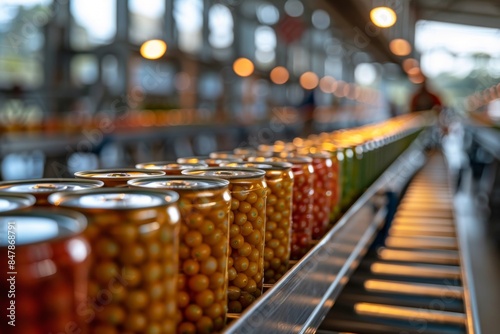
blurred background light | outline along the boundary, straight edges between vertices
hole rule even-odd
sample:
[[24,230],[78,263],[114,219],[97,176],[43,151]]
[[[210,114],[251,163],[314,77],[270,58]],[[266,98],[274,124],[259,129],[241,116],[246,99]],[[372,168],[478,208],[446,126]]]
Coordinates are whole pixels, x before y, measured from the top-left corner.
[[319,80],[318,76],[313,72],[309,71],[304,73],[300,76],[299,82],[302,87],[303,88],[309,90],[315,89],[318,86]]
[[389,47],[392,53],[398,56],[406,56],[410,54],[412,50],[412,48],[410,44],[407,40],[400,38],[396,38],[398,39],[394,39],[390,42]]
[[281,85],[282,84],[286,83],[289,79],[289,74],[288,70],[285,67],[281,66],[276,66],[270,73],[270,79],[271,79],[273,83]]
[[370,12],[370,18],[373,23],[377,26],[383,28],[387,28],[392,26],[396,23],[397,17],[397,16],[393,9],[392,9],[388,7],[375,7],[377,8],[373,8]]
[[167,45],[164,41],[160,40],[150,40],[143,43],[140,49],[140,52],[143,57],[147,59],[151,59],[152,60],[161,58],[165,53],[167,49]]
[[251,60],[250,60],[246,58],[239,58],[233,62],[233,69],[235,73],[239,76],[243,77],[247,77],[251,75],[254,71],[254,65]]

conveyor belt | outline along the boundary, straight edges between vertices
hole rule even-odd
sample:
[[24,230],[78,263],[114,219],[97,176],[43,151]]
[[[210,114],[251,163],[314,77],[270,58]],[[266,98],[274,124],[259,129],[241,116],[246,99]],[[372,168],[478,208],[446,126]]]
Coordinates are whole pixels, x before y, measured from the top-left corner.
[[410,183],[391,224],[383,247],[375,248],[369,251],[318,329],[318,333],[441,333],[467,333],[467,322],[462,275],[460,264],[459,247],[455,231],[453,204],[446,167],[442,156],[436,153],[430,157],[429,161]]

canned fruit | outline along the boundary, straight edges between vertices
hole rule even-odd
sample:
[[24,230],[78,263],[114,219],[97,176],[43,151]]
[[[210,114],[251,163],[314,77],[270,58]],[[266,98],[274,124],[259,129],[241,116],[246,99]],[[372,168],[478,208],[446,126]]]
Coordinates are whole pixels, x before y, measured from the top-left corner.
[[209,176],[223,178],[229,180],[229,190],[231,194],[229,221],[229,257],[227,270],[229,282],[228,291],[229,300],[228,309],[230,313],[238,313],[246,308],[262,294],[263,282],[263,262],[266,210],[267,185],[264,179],[265,171],[249,168],[242,168],[222,167],[218,168],[197,169],[182,171],[186,175]]
[[228,189],[229,182],[221,179],[186,176],[168,176],[154,179],[137,179],[129,182],[130,187],[137,187],[172,190],[176,191],[179,195],[179,204],[181,215],[179,272],[181,276],[178,282],[179,295],[178,299],[179,317],[177,332],[182,333],[189,330],[193,333],[209,333],[222,330],[225,323],[227,308],[227,289],[228,235],[229,213],[231,199]]
[[[92,192],[87,191],[76,193],[58,193],[50,196],[49,201],[60,206],[76,209],[86,215],[90,225],[97,229],[97,233],[88,236],[92,248],[96,250],[92,258],[89,281],[88,302],[82,306],[82,313],[95,314],[93,318],[89,317],[90,333],[99,333],[105,328],[110,328],[119,333],[130,331],[135,332],[144,332],[150,328],[158,327],[160,333],[175,333],[177,289],[179,214],[176,203],[178,196],[172,192],[145,191],[130,189],[105,188]],[[162,307],[151,308],[160,303]]]
[[[263,169],[266,173],[265,178],[268,189],[268,193],[266,201],[266,231],[264,235],[254,234],[252,222],[248,221],[238,227],[241,235],[248,237],[250,241],[258,242],[260,237],[264,237],[265,241],[264,258],[264,284],[273,284],[287,272],[290,258],[292,208],[293,186],[293,174],[291,170],[292,165],[284,162],[271,162],[259,163],[245,162],[243,163],[229,163],[223,166],[232,167],[242,167]],[[259,200],[254,193],[247,195],[246,202],[255,203]],[[235,205],[242,205],[235,202],[234,207],[239,208]],[[235,266],[239,265],[235,262]]]

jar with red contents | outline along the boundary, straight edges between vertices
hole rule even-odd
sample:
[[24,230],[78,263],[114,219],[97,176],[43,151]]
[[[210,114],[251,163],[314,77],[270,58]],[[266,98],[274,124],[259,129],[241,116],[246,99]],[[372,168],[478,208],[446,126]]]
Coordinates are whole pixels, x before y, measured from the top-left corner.
[[270,161],[280,161],[292,163],[292,172],[294,176],[293,192],[292,223],[291,260],[298,260],[310,250],[312,239],[313,212],[314,204],[314,174],[313,159],[309,157],[273,157],[269,158],[259,157],[252,157],[248,160],[261,162]]
[[322,238],[326,232],[329,224],[330,212],[332,205],[332,194],[334,186],[334,180],[333,163],[331,157],[328,153],[310,153],[307,155],[313,159],[314,175],[314,188],[312,238],[314,240],[318,240]]
[[60,209],[37,208],[0,214],[0,252],[5,256],[0,267],[0,288],[3,294],[0,300],[0,306],[5,316],[0,325],[0,333],[36,334],[77,332],[86,333],[86,320],[78,310],[86,301],[87,284],[89,265],[90,246],[82,235],[87,223],[84,216],[76,212]]
[[183,169],[209,167],[206,163],[201,162],[195,163],[179,163],[175,161],[156,161],[154,162],[149,162],[137,164],[134,166],[138,169],[144,169],[159,170],[163,171],[167,175],[181,175]]

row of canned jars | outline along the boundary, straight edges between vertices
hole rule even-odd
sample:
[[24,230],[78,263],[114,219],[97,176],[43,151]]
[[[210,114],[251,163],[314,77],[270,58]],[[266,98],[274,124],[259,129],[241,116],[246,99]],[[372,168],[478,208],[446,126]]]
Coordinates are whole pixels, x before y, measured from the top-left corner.
[[[3,214],[1,223],[20,233],[15,241],[20,288],[17,313],[18,319],[28,317],[38,321],[26,322],[19,327],[20,333],[64,332],[71,328],[88,328],[91,333],[210,333],[224,328],[227,311],[240,313],[261,295],[263,283],[273,283],[287,272],[290,259],[300,259],[309,249],[313,240],[321,238],[334,218],[370,181],[411,139],[410,132],[416,125],[395,131],[383,141],[362,142],[344,147],[331,139],[338,134],[326,135],[254,149],[236,149],[231,152],[215,152],[208,157],[181,158],[176,162],[145,163],[137,165],[137,169],[105,170],[80,172],[75,175],[84,179],[20,181],[0,184],[0,189],[10,191],[9,195],[0,195],[0,209],[9,210],[17,206],[29,206],[35,201],[38,206],[53,205],[80,211],[85,217],[66,211],[40,211]],[[32,194],[37,198],[14,196],[11,192]],[[43,298],[34,297],[40,289],[45,292]],[[1,307],[9,306],[10,300],[3,298]],[[351,186],[351,180],[361,178],[356,186]],[[6,237],[5,247],[12,246]],[[95,189],[103,186],[112,188]]]

